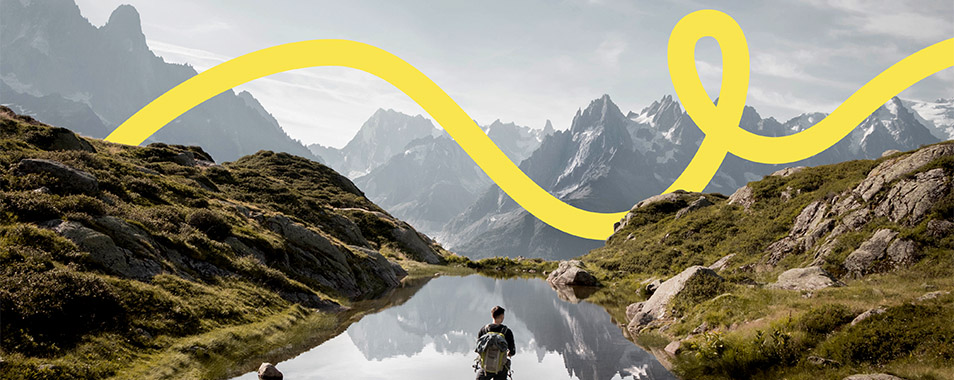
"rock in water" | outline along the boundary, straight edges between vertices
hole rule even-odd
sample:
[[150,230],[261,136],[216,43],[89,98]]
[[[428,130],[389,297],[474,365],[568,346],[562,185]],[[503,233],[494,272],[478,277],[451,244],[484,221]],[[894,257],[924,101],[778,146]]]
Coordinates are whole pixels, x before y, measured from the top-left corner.
[[820,267],[816,266],[791,269],[780,274],[776,283],[770,284],[766,288],[775,289],[796,290],[803,291],[816,290],[834,286],[841,286],[841,283],[836,280],[826,271]]
[[33,173],[50,175],[58,180],[54,186],[67,192],[84,193],[91,193],[98,190],[98,181],[93,175],[87,172],[76,169],[55,161],[43,159],[23,159],[19,163],[16,169],[16,173],[23,174]]
[[269,363],[262,363],[258,370],[258,375],[259,379],[264,380],[283,380],[283,375],[273,364]]
[[558,268],[549,274],[547,281],[551,286],[564,286],[568,285],[577,286],[598,286],[599,283],[595,277],[586,271],[583,267],[583,263],[577,260],[571,260],[567,261],[561,261]]

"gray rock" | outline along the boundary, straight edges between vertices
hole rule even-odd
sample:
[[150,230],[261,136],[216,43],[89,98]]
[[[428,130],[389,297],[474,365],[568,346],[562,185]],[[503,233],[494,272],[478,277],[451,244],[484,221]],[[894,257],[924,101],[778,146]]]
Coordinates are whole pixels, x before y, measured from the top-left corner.
[[16,170],[17,174],[25,174],[29,173],[44,174],[50,175],[58,180],[54,186],[67,192],[84,193],[90,193],[98,191],[98,181],[93,175],[87,172],[76,169],[55,161],[43,159],[23,159],[18,164]]
[[596,278],[584,269],[583,263],[577,260],[571,260],[567,261],[561,261],[557,269],[550,273],[546,281],[553,287],[572,285],[573,286],[598,286],[599,284]]
[[882,229],[875,232],[872,237],[863,243],[846,258],[843,265],[848,271],[851,276],[859,277],[876,271],[874,264],[885,256],[889,244],[899,233],[889,229]]
[[954,154],[954,144],[940,144],[927,147],[907,156],[903,156],[890,159],[883,162],[870,172],[867,176],[853,191],[865,201],[869,201],[887,184],[917,169],[939,157]]
[[651,295],[662,285],[663,281],[661,279],[657,279],[653,281],[652,281],[645,286],[645,290],[647,294]]
[[59,127],[54,127],[50,129],[51,137],[42,148],[49,150],[65,151],[70,150],[83,151],[91,153],[97,152],[91,144],[68,129]]
[[347,259],[345,254],[334,245],[327,238],[316,232],[311,230],[304,226],[291,220],[287,217],[283,215],[274,215],[264,219],[265,226],[270,230],[279,234],[290,243],[299,247],[309,252],[318,253],[331,258],[340,265],[343,270],[347,271]]
[[283,380],[283,375],[273,364],[269,363],[262,363],[257,371],[259,379],[264,380]]
[[797,167],[792,167],[781,169],[769,175],[771,176],[787,177],[791,175],[799,172],[805,169],[805,166],[795,166]]
[[430,245],[424,240],[420,234],[404,222],[398,222],[398,225],[392,231],[392,237],[400,243],[405,249],[410,250],[411,258],[415,260],[422,261],[432,264],[438,264],[441,260],[439,256]]
[[139,279],[148,279],[160,273],[162,268],[156,261],[136,257],[130,250],[117,246],[113,238],[97,231],[86,227],[79,223],[70,221],[54,220],[41,224],[71,241],[84,251],[89,252],[89,256],[92,261],[100,265],[112,273],[127,277]]
[[804,208],[796,218],[788,236],[768,246],[763,261],[769,265],[774,265],[789,255],[796,254],[809,250],[826,234],[833,229],[835,222],[828,217],[828,203],[820,200],[811,203]]
[[853,326],[870,317],[886,312],[886,309],[880,307],[874,308],[868,310],[857,316],[851,321],[850,325]]
[[675,357],[681,350],[682,343],[680,340],[676,340],[671,342],[665,346],[664,351],[672,357]]
[[907,266],[916,262],[920,255],[915,243],[912,241],[904,239],[898,239],[891,243],[886,252],[888,257],[888,258],[895,268]]
[[883,152],[880,157],[884,158],[898,153],[901,153],[901,151],[896,149],[890,149]]
[[675,216],[676,219],[680,218],[693,211],[706,207],[713,205],[714,204],[704,196],[700,196],[699,198],[686,207],[678,210]]
[[820,367],[839,367],[843,364],[837,361],[817,356],[812,355],[807,357],[806,361],[811,364]]
[[[671,201],[676,201],[683,195],[688,193],[682,190],[678,190],[674,192],[652,196],[637,203],[631,210],[636,210],[658,202]],[[619,222],[614,223],[614,233],[623,229],[630,221],[634,214],[632,211],[626,214]]]
[[721,258],[709,266],[708,268],[718,272],[726,268],[729,262],[735,255],[734,252],[733,254],[729,254]]
[[950,186],[942,168],[937,168],[916,175],[914,179],[904,179],[893,185],[884,199],[874,210],[876,216],[886,216],[894,222],[900,222],[905,221],[907,225],[913,225],[921,221],[937,202],[948,193]]
[[875,374],[857,374],[846,377],[842,380],[906,380],[896,376],[880,373]]
[[655,320],[666,318],[670,313],[670,304],[673,299],[682,293],[686,286],[697,282],[714,280],[722,282],[722,278],[714,271],[708,268],[700,266],[692,266],[679,274],[662,283],[659,287],[647,301],[631,305],[627,309],[627,314],[632,315],[628,328],[631,332],[636,333],[643,326]]
[[929,220],[927,227],[927,232],[932,236],[936,238],[942,238],[948,236],[954,229],[954,223],[946,220]]
[[796,268],[788,270],[779,275],[777,282],[765,286],[770,289],[778,289],[804,291],[812,291],[834,286],[841,286],[842,284],[833,278],[830,274],[820,267],[816,266],[802,268]]
[[920,301],[925,301],[932,300],[945,295],[950,294],[950,292],[948,291],[933,291],[935,292],[930,292],[925,294],[921,296],[916,300]]
[[746,185],[736,190],[728,199],[728,204],[733,205],[738,205],[743,206],[747,211],[755,202],[753,191],[750,187]]

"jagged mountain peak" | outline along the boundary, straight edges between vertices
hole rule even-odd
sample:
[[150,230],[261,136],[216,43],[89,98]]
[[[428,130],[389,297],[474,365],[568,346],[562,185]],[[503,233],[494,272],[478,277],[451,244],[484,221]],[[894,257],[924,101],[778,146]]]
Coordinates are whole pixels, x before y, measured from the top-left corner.
[[574,133],[578,133],[596,126],[608,126],[613,125],[624,126],[625,117],[616,104],[612,102],[609,95],[605,94],[599,98],[594,100],[583,110],[578,111],[571,124],[570,132]]
[[116,8],[111,14],[107,22],[103,27],[103,30],[114,36],[122,38],[128,38],[141,43],[142,48],[146,48],[145,37],[142,31],[140,14],[132,5],[124,4]]

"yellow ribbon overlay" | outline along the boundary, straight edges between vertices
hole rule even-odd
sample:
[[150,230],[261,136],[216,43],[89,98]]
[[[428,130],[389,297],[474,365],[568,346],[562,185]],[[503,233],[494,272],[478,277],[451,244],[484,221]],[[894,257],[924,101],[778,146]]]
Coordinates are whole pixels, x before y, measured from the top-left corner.
[[[748,86],[749,72],[748,48],[742,30],[730,16],[716,10],[701,10],[688,15],[678,22],[670,36],[668,54],[670,73],[677,95],[689,115],[706,135],[698,151],[686,169],[665,192],[677,190],[702,191],[714,175],[728,152],[750,161],[773,164],[793,162],[812,156],[835,144],[891,97],[924,78],[954,65],[954,38],[930,46],[904,59],[883,72],[852,95],[830,115],[812,127],[794,135],[779,137],[759,136],[741,129],[739,125]],[[373,46],[352,41],[331,39],[305,41],[280,45],[253,52],[222,63],[187,80],[162,95],[133,115],[109,135],[105,140],[117,143],[137,145],[183,113],[220,93],[255,79],[295,69],[323,66],[341,66],[361,70],[388,81],[420,105],[434,118],[497,185],[526,210],[545,223],[564,232],[584,238],[604,240],[613,233],[613,224],[624,216],[627,212],[609,213],[591,212],[574,207],[556,198],[534,182],[505,156],[473,120],[436,84],[418,70],[397,56]],[[707,36],[715,38],[723,50],[723,71],[719,105],[714,105],[702,87],[695,66],[694,54],[696,41]]]

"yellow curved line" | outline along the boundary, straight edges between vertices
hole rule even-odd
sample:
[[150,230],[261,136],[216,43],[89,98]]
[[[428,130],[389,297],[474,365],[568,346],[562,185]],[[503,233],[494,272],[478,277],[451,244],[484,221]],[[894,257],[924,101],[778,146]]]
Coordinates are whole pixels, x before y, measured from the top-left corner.
[[398,57],[374,46],[347,40],[312,40],[281,45],[257,51],[223,63],[189,79],[161,96],[135,114],[110,134],[105,140],[123,144],[138,145],[173,119],[206,100],[222,92],[252,80],[280,72],[316,66],[343,66],[365,71],[389,82],[423,107],[461,146],[488,175],[497,184],[520,205],[544,222],[562,231],[588,239],[605,239],[612,234],[613,223],[621,219],[626,213],[596,213],[576,208],[554,197],[535,183],[512,162],[456,103],[439,87],[422,73]]
[[[703,143],[686,169],[665,192],[681,189],[691,191],[703,191],[720,166],[727,152],[754,162],[772,164],[795,162],[822,152],[842,139],[879,107],[906,88],[931,75],[954,65],[954,38],[942,41],[919,51],[888,68],[858,90],[826,118],[809,128],[793,135],[777,137],[760,136],[739,127],[749,81],[749,56],[744,34],[736,22],[727,14],[713,10],[701,10],[688,15],[678,22],[670,36],[668,48],[668,62],[672,81],[677,94],[686,111],[706,136]],[[722,52],[723,65],[722,80],[718,105],[714,105],[702,86],[695,64],[695,45],[702,37],[712,37],[718,42]]]
[[[893,95],[921,79],[954,65],[954,39],[945,41],[918,52],[888,69],[863,87],[820,123],[796,135],[772,138],[755,135],[741,129],[738,125],[748,85],[748,51],[742,31],[731,17],[718,11],[704,10],[688,15],[676,26],[670,39],[669,66],[675,88],[687,111],[706,136],[696,154],[686,169],[666,192],[678,189],[702,191],[714,175],[728,152],[756,162],[781,163],[796,161],[818,153],[834,144]],[[159,97],[132,116],[109,135],[105,140],[136,146],[181,114],[222,92],[255,79],[285,71],[318,66],[343,66],[365,71],[389,82],[424,108],[450,135],[496,184],[527,211],[554,228],[582,238],[604,240],[613,233],[612,225],[627,213],[596,213],[573,207],[546,192],[510,161],[469,116],[435,83],[402,59],[374,46],[346,40],[311,40],[275,46],[247,54],[223,63],[189,79]],[[712,105],[699,81],[693,59],[695,42],[704,35],[716,37],[723,49],[724,69],[722,90],[725,94],[717,106]]]

